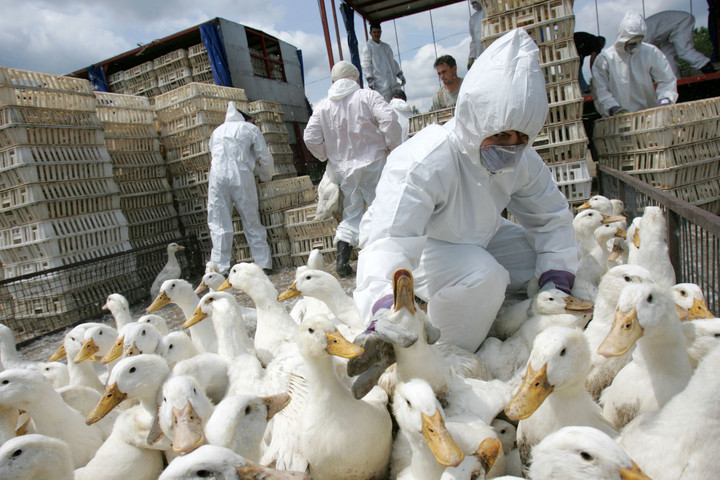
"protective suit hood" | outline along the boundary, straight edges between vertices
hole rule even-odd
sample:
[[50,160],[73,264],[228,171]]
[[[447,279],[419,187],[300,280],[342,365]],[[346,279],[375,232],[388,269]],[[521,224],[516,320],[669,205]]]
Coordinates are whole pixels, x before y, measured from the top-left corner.
[[538,134],[546,120],[548,112],[547,96],[544,77],[540,70],[538,57],[539,50],[529,35],[522,29],[515,29],[492,43],[473,64],[461,86],[456,104],[454,133],[459,137],[467,153],[479,163],[479,146],[485,138],[504,131],[515,130],[528,135],[530,145]]
[[339,101],[360,88],[357,82],[348,78],[341,78],[333,83],[328,92],[328,98],[332,101]]
[[647,30],[644,18],[640,13],[633,11],[628,11],[623,18],[619,26],[615,42],[615,46],[618,52],[624,52],[625,43],[632,38],[640,35],[645,37]]
[[240,122],[245,121],[244,116],[237,109],[235,103],[231,101],[228,104],[227,112],[226,113],[225,122]]

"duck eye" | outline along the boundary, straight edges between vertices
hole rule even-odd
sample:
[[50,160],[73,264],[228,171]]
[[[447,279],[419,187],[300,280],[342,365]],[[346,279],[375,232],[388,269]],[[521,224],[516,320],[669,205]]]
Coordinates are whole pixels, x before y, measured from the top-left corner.
[[501,434],[505,434],[506,433],[506,429],[502,429],[500,432]]
[[648,294],[647,301],[648,303],[652,303],[653,301],[653,296],[651,293],[649,296]]
[[101,330],[97,333],[100,335],[104,334],[103,333],[103,331]]
[[308,274],[305,278],[307,279],[305,280],[310,280],[312,277],[309,275]]
[[720,338],[720,333],[717,333],[715,334],[714,335],[715,338]]
[[71,341],[75,341],[75,337],[70,337]]
[[566,352],[566,350],[567,349],[563,348],[560,353],[559,355],[562,357],[563,356],[565,356]]
[[168,347],[169,350],[173,349],[174,347],[173,343],[172,345],[171,343]]
[[688,294],[685,290],[681,290],[680,292],[682,296],[687,296]]
[[407,406],[410,408],[412,408],[412,405],[410,401],[408,400],[406,400]]
[[248,415],[252,410],[253,409],[249,406],[248,405],[245,409],[245,415]]
[[202,478],[208,478],[214,475],[213,472],[212,472],[208,470],[199,470],[196,472],[196,476]]
[[582,451],[581,453],[580,451],[580,455],[584,460],[588,461],[592,461],[593,459],[592,455],[584,451]]
[[19,450],[15,450],[12,454],[12,457],[16,457],[20,456],[23,452],[23,450],[21,449],[17,449]]
[[315,330],[312,328],[308,328],[308,332],[312,334],[312,332],[313,334]]
[[132,367],[129,369],[129,373],[134,373],[136,371],[136,367],[132,366],[134,367]]
[[144,329],[141,331],[141,335],[144,336],[146,335],[146,331]]
[[196,395],[197,395],[197,393],[196,388],[193,388],[193,394]]
[[631,282],[631,277],[626,275],[625,277],[624,275],[624,280],[629,283]]
[[2,381],[2,384],[5,385],[9,384],[9,380],[6,379]]

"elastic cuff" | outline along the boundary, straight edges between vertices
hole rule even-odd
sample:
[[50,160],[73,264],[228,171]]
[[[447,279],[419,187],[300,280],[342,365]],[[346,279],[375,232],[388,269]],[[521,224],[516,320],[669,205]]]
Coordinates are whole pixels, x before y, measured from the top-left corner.
[[554,283],[556,288],[566,293],[570,294],[574,283],[575,275],[567,271],[553,270],[548,270],[542,274],[538,282],[540,287],[541,287],[550,282]]
[[375,331],[375,324],[376,324],[375,320],[373,320],[364,332],[364,334],[369,334]]
[[376,301],[372,308],[372,312],[373,316],[378,310],[385,308],[388,309],[392,307],[394,300],[393,294],[389,294]]

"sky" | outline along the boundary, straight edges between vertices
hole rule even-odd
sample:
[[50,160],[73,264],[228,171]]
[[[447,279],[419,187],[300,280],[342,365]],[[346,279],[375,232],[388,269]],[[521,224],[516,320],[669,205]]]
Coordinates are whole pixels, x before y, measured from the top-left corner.
[[[326,96],[330,83],[330,69],[317,0],[12,0],[0,0],[0,66],[10,67],[55,74],[64,74],[81,69],[137,47],[217,17],[221,17],[266,32],[302,50],[305,70],[306,97],[313,105]],[[467,1],[399,19],[383,25],[382,40],[388,43],[396,54],[407,79],[406,91],[409,103],[423,113],[429,110],[432,97],[440,84],[432,65],[437,55],[451,54],[457,59],[459,76],[465,75],[469,44],[468,23],[472,10]],[[697,26],[707,26],[707,0],[598,0],[597,16],[595,0],[575,0],[576,31],[588,31],[605,36],[610,44],[616,33],[618,24],[627,10],[635,10],[648,16],[663,10],[693,11]],[[323,0],[326,4],[335,60],[339,61],[330,0]],[[350,60],[342,18],[337,13],[344,59]],[[356,32],[361,50],[366,41],[362,19],[356,14]],[[586,61],[586,79],[590,75]],[[339,7],[341,0],[335,0],[335,6]]]

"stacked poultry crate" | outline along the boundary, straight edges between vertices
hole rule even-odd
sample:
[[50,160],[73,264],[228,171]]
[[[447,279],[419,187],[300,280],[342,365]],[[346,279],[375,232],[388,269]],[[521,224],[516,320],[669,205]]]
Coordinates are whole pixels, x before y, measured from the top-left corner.
[[[289,267],[296,263],[296,258],[303,253],[307,255],[312,248],[306,251],[304,243],[306,236],[301,233],[298,237],[295,230],[287,228],[287,218],[288,212],[299,207],[305,207],[316,200],[316,190],[309,176],[302,176],[262,183],[258,185],[259,210],[261,215],[261,221],[266,228],[273,259],[273,265],[277,267]],[[248,261],[249,255],[249,248],[247,258],[237,257],[237,261]],[[328,248],[332,248],[332,239]]]
[[[118,187],[113,179],[112,163],[104,144],[102,125],[95,112],[95,98],[91,84],[85,80],[0,67],[0,256],[5,278],[17,277],[129,250],[127,221],[121,211]],[[72,273],[56,272],[47,277],[18,282],[4,296],[0,321],[4,323],[12,322],[20,329],[25,322],[33,322],[45,331],[62,327],[75,321],[78,305],[82,305],[80,297],[96,292],[101,299],[120,283],[137,281],[134,262],[128,262],[122,271],[109,272],[97,268],[77,269]],[[49,280],[53,285],[51,292],[43,290]]]
[[158,79],[153,65],[153,61],[151,60],[126,70],[121,71],[108,75],[108,85],[111,92],[129,95],[139,95],[148,97],[152,97],[160,93],[158,86]]
[[409,118],[409,130],[408,134],[410,137],[428,125],[433,124],[437,124],[442,125],[448,122],[454,115],[454,107],[432,111],[428,113],[414,115]]
[[[243,89],[199,83],[191,83],[157,96],[154,107],[160,125],[161,137],[181,225],[185,235],[194,234],[200,240],[203,252],[207,255],[211,248],[207,219],[208,176],[211,163],[211,155],[208,142],[212,132],[224,121],[229,101],[234,101],[239,109],[247,109],[247,98]],[[236,234],[236,243],[245,243],[238,213],[232,218]]]
[[130,243],[134,249],[160,243],[171,243],[180,237],[177,213],[173,204],[172,192],[166,176],[165,162],[160,152],[160,144],[158,134],[155,128],[152,108],[147,97],[96,92],[97,103],[96,111],[105,132],[105,144],[113,164],[113,176],[120,190],[121,208],[128,222]]
[[483,43],[486,48],[495,40],[514,28],[524,28],[537,44],[541,69],[545,78],[549,107],[549,114],[545,125],[532,146],[549,167],[559,187],[571,204],[581,203],[589,198],[592,179],[587,161],[587,138],[582,121],[583,99],[578,82],[580,61],[573,38],[575,20],[572,0],[482,0],[487,17],[483,22]]
[[152,61],[153,65],[153,69],[157,77],[158,88],[161,93],[165,93],[192,82],[193,78],[188,57],[188,50],[181,48],[156,58]]
[[325,262],[334,262],[336,258],[336,249],[333,243],[335,232],[339,222],[334,218],[319,221],[316,217],[317,202],[285,211],[284,216],[285,227],[291,241],[291,255],[294,266],[301,266],[307,264],[310,253],[313,249],[319,249],[323,255]]
[[297,175],[293,160],[293,153],[289,143],[289,135],[284,122],[284,112],[280,104],[262,100],[252,102],[248,105],[249,113],[254,116],[256,126],[261,130],[269,150],[273,157],[274,163],[273,179],[281,179],[293,177]]
[[623,114],[595,121],[593,141],[598,151],[598,162],[636,177],[645,182],[716,214],[720,214],[720,126],[718,122],[720,115],[720,97],[716,97]]
[[194,45],[188,48],[188,58],[192,74],[192,80],[193,82],[214,84],[214,77],[212,72],[211,65],[207,50],[204,44],[200,43],[201,44]]

